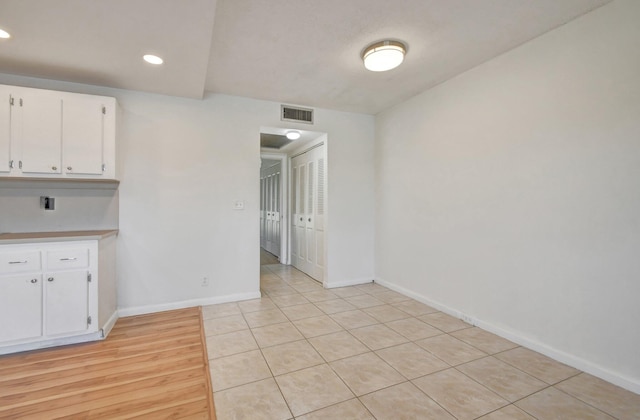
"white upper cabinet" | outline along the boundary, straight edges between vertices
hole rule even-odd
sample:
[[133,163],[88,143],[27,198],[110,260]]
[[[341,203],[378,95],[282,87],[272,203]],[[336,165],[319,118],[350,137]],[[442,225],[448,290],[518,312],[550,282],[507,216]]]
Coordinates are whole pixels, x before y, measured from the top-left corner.
[[12,116],[12,135],[15,139],[14,145],[19,151],[19,168],[23,174],[61,174],[62,120],[62,99],[59,92],[43,91],[30,89],[23,91],[13,99]]
[[10,171],[10,162],[11,158],[10,154],[11,138],[11,126],[10,122],[11,112],[11,107],[10,103],[11,99],[11,95],[10,91],[6,86],[0,85],[0,174],[4,175]]
[[63,178],[115,179],[115,123],[116,103],[115,98],[0,85],[0,92],[8,105],[0,110],[0,160],[0,176]]
[[112,145],[114,141],[114,131],[110,129],[115,111],[115,99],[85,95],[74,95],[65,98],[63,109],[63,170],[66,174],[81,175],[102,175],[112,171],[114,164],[106,159],[108,152],[107,144]]

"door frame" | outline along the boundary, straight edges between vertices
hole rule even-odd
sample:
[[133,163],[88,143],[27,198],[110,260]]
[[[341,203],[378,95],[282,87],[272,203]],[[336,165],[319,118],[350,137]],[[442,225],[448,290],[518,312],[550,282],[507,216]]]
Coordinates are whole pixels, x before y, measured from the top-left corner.
[[282,153],[269,153],[261,152],[260,157],[261,159],[280,160],[281,164],[280,189],[280,219],[280,263],[284,265],[289,265],[291,260],[289,249],[289,225],[288,227],[289,216],[289,160],[287,155]]

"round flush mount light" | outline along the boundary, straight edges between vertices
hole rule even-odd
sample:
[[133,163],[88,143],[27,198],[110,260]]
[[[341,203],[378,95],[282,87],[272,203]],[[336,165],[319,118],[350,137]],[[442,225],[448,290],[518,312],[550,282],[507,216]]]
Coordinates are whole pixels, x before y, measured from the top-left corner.
[[362,58],[365,66],[368,70],[378,72],[387,71],[397,67],[403,62],[406,51],[406,45],[398,41],[385,40],[372,44],[365,49],[362,55]]
[[6,39],[11,38],[11,35],[6,31],[2,29],[0,29],[0,38],[2,39]]
[[301,133],[298,131],[288,131],[286,134],[287,139],[292,140],[296,140],[300,138],[301,137]]
[[163,63],[163,59],[160,57],[155,55],[149,54],[147,54],[143,56],[143,59],[150,64],[159,65]]

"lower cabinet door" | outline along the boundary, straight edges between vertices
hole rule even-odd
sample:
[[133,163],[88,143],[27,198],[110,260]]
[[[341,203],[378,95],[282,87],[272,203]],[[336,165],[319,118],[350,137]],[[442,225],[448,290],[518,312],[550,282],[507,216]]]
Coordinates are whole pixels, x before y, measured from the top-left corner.
[[42,336],[42,279],[40,274],[6,276],[0,277],[0,342],[6,342],[36,338]]
[[86,271],[75,271],[71,272],[57,272],[46,274],[44,281],[45,285],[44,310],[44,335],[51,336],[81,332],[88,329],[88,284]]

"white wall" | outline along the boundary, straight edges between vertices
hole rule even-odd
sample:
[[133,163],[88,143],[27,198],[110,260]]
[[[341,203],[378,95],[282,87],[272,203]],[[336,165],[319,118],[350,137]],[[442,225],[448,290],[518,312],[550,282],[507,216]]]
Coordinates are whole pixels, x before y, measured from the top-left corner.
[[640,1],[618,0],[376,116],[376,279],[454,313],[468,314],[485,327],[640,393],[640,304],[640,53]]
[[[328,261],[330,282],[373,280],[374,166],[374,120],[372,116],[316,109],[314,125],[283,124],[279,119],[280,104],[222,95],[209,95],[202,101],[4,75],[0,75],[0,83],[105,95],[117,97],[120,108],[117,148],[120,208],[118,246],[118,302],[122,315],[187,305],[257,297],[259,292],[259,218],[260,126],[287,127],[328,133],[329,242]],[[232,210],[235,200],[245,200],[245,211]],[[200,285],[203,277],[208,277],[210,284],[207,288]],[[352,249],[360,250],[356,256],[350,257]]]

